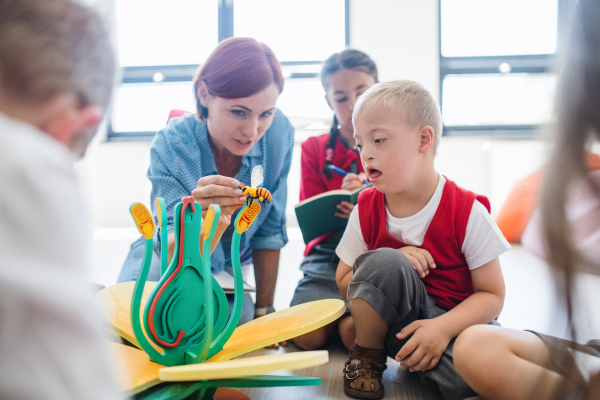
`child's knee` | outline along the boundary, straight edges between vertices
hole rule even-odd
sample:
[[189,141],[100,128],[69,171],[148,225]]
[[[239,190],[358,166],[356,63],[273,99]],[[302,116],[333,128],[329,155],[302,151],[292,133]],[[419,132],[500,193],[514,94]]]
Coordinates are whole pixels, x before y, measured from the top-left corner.
[[455,367],[462,376],[469,373],[469,370],[478,369],[479,360],[488,359],[484,354],[486,349],[490,349],[490,344],[494,342],[493,337],[494,333],[488,325],[474,325],[464,330],[457,338],[454,344],[453,351],[453,359]]
[[382,248],[365,253],[356,259],[357,268],[352,281],[367,281],[374,278],[382,278],[386,280],[392,280],[396,282],[406,279],[408,274],[416,273],[414,269],[404,254],[395,249],[389,248]]
[[342,341],[345,347],[349,349],[354,343],[356,338],[356,332],[353,320],[351,316],[343,317],[339,325],[339,333]]
[[356,297],[349,300],[350,309],[355,315],[360,313],[361,314],[366,312],[368,313],[372,313],[377,311],[364,299],[359,296],[360,297]]
[[294,344],[304,350],[314,350],[318,349],[322,347],[326,344],[328,340],[328,336],[326,327],[324,327],[300,336],[293,339]]

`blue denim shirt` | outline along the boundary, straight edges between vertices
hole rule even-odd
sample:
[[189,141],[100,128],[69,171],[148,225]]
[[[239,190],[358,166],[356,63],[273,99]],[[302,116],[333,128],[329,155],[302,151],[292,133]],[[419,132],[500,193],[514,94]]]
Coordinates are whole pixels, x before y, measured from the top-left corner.
[[[160,196],[165,200],[168,218],[167,224],[169,233],[173,230],[173,208],[183,197],[191,195],[201,177],[218,174],[213,154],[209,143],[207,125],[193,114],[172,119],[166,127],[157,133],[151,145],[150,164],[147,175],[152,184],[151,199],[152,213],[156,221],[155,199]],[[281,249],[287,242],[285,210],[287,197],[287,180],[291,162],[294,138],[294,129],[286,116],[278,108],[274,114],[272,124],[262,137],[242,159],[242,164],[235,178],[249,186],[252,167],[262,164],[264,171],[264,181],[261,186],[272,192],[273,201],[266,205],[248,231],[242,236],[240,244],[241,265],[252,263],[252,249]],[[219,271],[231,264],[230,246],[234,218],[211,256],[212,270]],[[159,255],[160,237],[155,235],[155,250]]]

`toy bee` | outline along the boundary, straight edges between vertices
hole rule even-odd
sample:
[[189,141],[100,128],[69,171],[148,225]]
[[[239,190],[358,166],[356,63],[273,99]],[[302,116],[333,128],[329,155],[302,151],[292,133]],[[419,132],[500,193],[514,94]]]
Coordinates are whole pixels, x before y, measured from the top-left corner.
[[272,200],[272,195],[267,189],[263,188],[258,188],[258,186],[262,184],[264,180],[263,173],[263,169],[261,165],[256,165],[253,169],[251,173],[251,187],[245,186],[242,189],[242,194],[247,196],[246,204],[251,205],[255,199],[264,203],[262,204],[266,204]]

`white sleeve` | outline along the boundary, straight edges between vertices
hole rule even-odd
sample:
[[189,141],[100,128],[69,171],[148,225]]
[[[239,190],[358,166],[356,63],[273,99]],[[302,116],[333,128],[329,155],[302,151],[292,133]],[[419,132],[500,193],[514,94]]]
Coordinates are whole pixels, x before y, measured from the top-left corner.
[[360,225],[358,203],[354,208],[350,215],[346,229],[342,238],[336,249],[337,256],[347,265],[352,266],[356,258],[362,254],[368,251],[368,247],[364,240]]
[[102,334],[102,317],[86,284],[85,271],[87,237],[85,215],[73,168],[67,159],[64,163],[52,161],[53,149],[50,142],[46,156],[30,151],[29,169],[15,158],[0,164],[0,170],[7,173],[0,174],[0,191],[3,195],[0,201],[0,324],[2,331],[0,338],[0,398],[28,400],[38,399],[55,400],[96,399],[109,400],[122,398],[107,353],[108,344]]
[[465,257],[470,270],[475,269],[491,261],[511,248],[509,244],[485,207],[480,202],[476,200],[473,205],[469,218],[466,230],[465,238],[461,249]]

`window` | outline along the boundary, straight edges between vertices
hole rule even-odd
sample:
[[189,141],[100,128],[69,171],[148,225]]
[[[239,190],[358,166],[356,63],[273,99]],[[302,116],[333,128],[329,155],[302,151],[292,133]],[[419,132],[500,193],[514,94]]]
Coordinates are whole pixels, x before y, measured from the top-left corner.
[[349,43],[349,0],[306,0],[299,2],[271,0],[116,0],[117,37],[120,62],[123,69],[123,80],[116,92],[109,120],[107,140],[150,140],[165,124],[171,109],[180,109],[191,111],[195,109],[191,82],[196,71],[221,40],[233,36],[252,37],[269,45],[278,57],[286,80],[284,90],[277,104],[297,128],[303,128],[330,118],[332,114],[323,98],[324,94],[318,76],[321,62],[333,52],[340,51]]
[[551,120],[557,77],[554,70],[556,54],[573,0],[440,0],[440,56],[441,104],[444,126],[444,135],[497,134],[519,136],[536,135],[542,125]]
[[211,0],[117,0],[116,4],[117,36],[120,64],[125,67],[136,66],[147,66],[193,64],[197,65],[204,61],[218,43],[217,19],[218,11],[218,2]]
[[234,36],[251,37],[259,41],[267,43],[277,56],[280,62],[293,62],[322,61],[335,52],[343,50],[345,43],[345,17],[344,8],[346,3],[342,0],[314,0],[292,1],[270,0],[234,0]]
[[171,110],[176,109],[193,111],[194,105],[191,80],[187,82],[163,83],[135,83],[121,85],[115,93],[114,104],[114,109],[112,117],[112,126],[114,131],[132,134],[136,132],[155,132],[163,128],[166,124],[168,116]]
[[504,0],[500,1],[482,0],[442,0],[440,11],[441,15],[442,57],[453,57],[503,56],[514,55],[552,54],[556,51],[557,23],[557,0]]
[[450,74],[445,76],[443,83],[444,124],[448,126],[483,126],[530,125],[540,125],[550,120],[556,80],[555,74],[549,73],[513,73],[509,74],[495,73],[488,74]]

